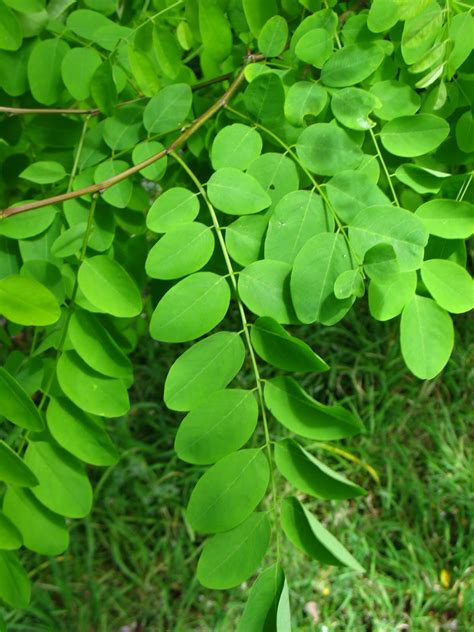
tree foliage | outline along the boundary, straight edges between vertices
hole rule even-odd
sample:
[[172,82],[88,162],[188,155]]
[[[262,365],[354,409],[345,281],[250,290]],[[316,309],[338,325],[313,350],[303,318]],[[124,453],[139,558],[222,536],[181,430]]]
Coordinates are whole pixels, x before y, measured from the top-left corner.
[[[0,513],[0,600],[15,609],[28,605],[31,584],[16,552],[23,546],[42,555],[58,555],[67,548],[70,519],[84,517],[91,509],[93,493],[86,466],[112,466],[121,458],[104,421],[127,414],[134,369],[129,357],[141,336],[152,336],[158,354],[165,343],[185,343],[164,381],[164,403],[184,415],[176,437],[176,452],[183,461],[207,467],[193,490],[184,516],[189,528],[207,537],[196,568],[199,581],[211,589],[228,589],[259,572],[241,622],[242,631],[290,630],[289,589],[278,555],[281,536],[321,564],[364,568],[304,505],[304,495],[337,500],[359,497],[364,491],[314,456],[306,440],[331,441],[352,437],[364,428],[354,411],[314,400],[301,385],[302,374],[326,371],[329,363],[294,335],[291,325],[332,326],[367,294],[370,313],[377,320],[400,319],[400,350],[410,371],[420,379],[433,379],[448,362],[454,341],[452,316],[473,308],[473,282],[466,268],[466,240],[473,233],[472,129],[474,18],[464,2],[374,0],[370,5],[303,0],[154,0],[150,2],[107,0],[0,0],[0,158],[4,175],[0,185],[0,312],[5,319],[0,334],[6,351],[0,379],[2,509]],[[244,366],[253,373],[254,388],[246,390],[234,381]]]

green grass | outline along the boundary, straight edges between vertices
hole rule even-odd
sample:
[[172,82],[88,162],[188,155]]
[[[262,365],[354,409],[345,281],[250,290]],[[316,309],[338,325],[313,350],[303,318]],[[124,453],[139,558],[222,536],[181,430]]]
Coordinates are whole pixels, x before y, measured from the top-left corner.
[[[356,501],[316,502],[307,498],[305,502],[368,570],[364,576],[308,561],[287,543],[283,544],[283,561],[290,587],[295,630],[330,632],[452,631],[467,632],[474,627],[474,558],[469,536],[469,521],[473,503],[471,482],[472,454],[472,345],[467,318],[457,318],[457,348],[443,376],[425,384],[409,375],[400,359],[395,324],[374,323],[360,308],[343,322],[334,328],[312,328],[311,345],[333,365],[329,374],[303,377],[303,385],[322,401],[338,400],[357,409],[367,428],[367,434],[338,445],[356,456],[360,463],[351,463],[314,445],[316,454],[366,488],[369,495]],[[93,470],[96,498],[94,513],[88,520],[73,523],[70,550],[59,559],[28,556],[35,581],[32,604],[28,610],[7,615],[10,631],[144,632],[233,631],[247,593],[242,587],[229,593],[204,590],[193,578],[201,541],[187,529],[182,514],[191,489],[201,470],[179,462],[173,452],[173,441],[179,419],[160,404],[165,373],[176,354],[176,347],[153,346],[147,341],[137,354],[137,382],[133,394],[135,404],[128,419],[117,421],[111,433],[125,453],[119,465],[107,470]],[[371,465],[381,478],[378,485],[363,464]],[[441,570],[449,572],[449,585],[440,581]],[[273,437],[285,433],[274,422]],[[249,372],[239,377],[242,384],[250,383]],[[285,491],[284,481],[279,480],[280,493]]]

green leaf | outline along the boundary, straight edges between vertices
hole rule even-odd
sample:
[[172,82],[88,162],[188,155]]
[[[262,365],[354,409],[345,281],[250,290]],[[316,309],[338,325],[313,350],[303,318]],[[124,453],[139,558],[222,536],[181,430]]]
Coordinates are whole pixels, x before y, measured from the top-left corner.
[[244,449],[227,455],[210,468],[198,481],[191,495],[186,513],[187,520],[194,529],[202,533],[211,533],[227,531],[242,523],[253,511],[262,499],[267,489],[270,475],[268,462],[261,449]]
[[453,47],[448,57],[448,79],[452,78],[456,71],[470,55],[472,50],[472,42],[474,38],[474,18],[470,12],[464,12],[453,16],[449,25],[449,39],[453,43]]
[[408,64],[412,64],[416,62],[430,49],[441,29],[443,21],[443,16],[441,8],[438,3],[433,0],[428,5],[422,12],[407,19],[404,25],[401,43],[401,51],[404,61]]
[[68,44],[62,39],[57,38],[37,41],[29,57],[27,68],[28,79],[32,95],[38,102],[46,106],[50,106],[57,102],[60,96],[63,87],[61,75],[61,65],[64,57],[69,50]]
[[127,150],[132,146],[137,145],[141,139],[143,134],[142,121],[143,108],[132,104],[117,109],[112,116],[106,119],[104,123],[103,134],[104,140],[107,144],[114,152],[120,150]]
[[275,15],[267,20],[259,34],[258,39],[258,50],[267,57],[274,57],[279,55],[283,52],[288,36],[288,25],[285,19],[279,15]]
[[271,205],[271,199],[259,183],[254,177],[235,168],[229,167],[219,169],[213,173],[207,184],[207,189],[209,198],[212,204],[222,212],[233,215],[244,215],[257,213]]
[[353,436],[364,430],[360,421],[350,412],[340,406],[326,406],[311,398],[299,385],[293,378],[280,376],[266,381],[264,393],[267,406],[275,418],[283,425],[291,431],[306,438],[323,441],[340,439]]
[[90,92],[92,97],[100,111],[108,116],[112,116],[118,101],[118,97],[116,85],[114,81],[112,64],[107,60],[97,67],[90,81]]
[[20,48],[23,39],[21,26],[16,16],[5,4],[2,0],[0,0],[0,50],[16,51]]
[[65,398],[50,399],[47,411],[47,424],[52,435],[60,446],[79,459],[87,463],[98,466],[107,466],[115,464],[119,457],[118,451],[104,429],[101,421],[88,415],[81,409]]
[[349,229],[349,237],[352,248],[361,259],[369,249],[380,243],[386,243],[392,246],[397,256],[401,272],[420,269],[423,259],[424,249],[428,240],[428,234],[422,222],[412,213],[404,209],[387,205],[377,205],[361,210],[352,222]]
[[415,295],[402,311],[400,330],[400,340],[402,355],[407,366],[414,375],[421,379],[432,379],[443,369],[450,357],[454,342],[454,334],[452,321],[448,313],[440,307],[431,299]]
[[94,74],[101,64],[101,59],[99,54],[94,48],[76,47],[67,51],[62,61],[61,68],[61,74],[64,84],[73,98],[81,101],[87,99],[90,94],[90,85]]
[[468,202],[445,199],[435,199],[427,202],[422,205],[417,209],[416,214],[423,222],[429,233],[436,236],[448,239],[468,239],[474,232],[474,205]]
[[362,297],[365,293],[365,289],[364,280],[359,269],[355,269],[351,270],[347,270],[341,273],[337,278],[334,284],[334,293],[337,299],[343,300],[352,297]]
[[[155,141],[144,141],[135,145],[132,152],[132,158],[134,165],[135,165],[155,155],[164,150],[164,146],[162,143]],[[158,181],[164,176],[167,166],[167,156],[165,155],[152,164],[141,169],[139,173],[149,180]]]
[[192,93],[189,85],[181,83],[177,83],[163,88],[149,101],[144,110],[143,119],[144,125],[148,132],[155,134],[164,134],[182,126],[190,112],[192,104]]
[[463,152],[468,153],[474,152],[474,120],[471,111],[466,111],[461,115],[456,124],[455,133],[458,146]]
[[265,258],[284,261],[291,265],[300,250],[310,238],[319,233],[332,231],[334,227],[334,219],[325,209],[321,197],[311,191],[292,191],[284,196],[276,206],[271,216],[265,241]]
[[80,222],[61,233],[51,246],[51,254],[58,258],[63,258],[68,257],[77,253],[81,250],[85,233],[87,228],[87,222]]
[[392,79],[381,81],[376,83],[370,87],[370,93],[377,97],[381,105],[373,112],[377,117],[383,120],[391,120],[398,117],[413,115],[419,109],[421,101],[419,95],[408,85]]
[[154,96],[159,90],[161,85],[158,75],[158,70],[156,61],[152,61],[149,55],[145,52],[136,48],[133,42],[129,42],[128,49],[128,59],[132,74],[138,86],[145,96],[150,97]]
[[96,316],[89,312],[76,309],[71,318],[68,330],[69,337],[75,350],[85,363],[98,372],[110,377],[121,378],[129,378],[132,373],[131,362]]
[[287,262],[265,259],[252,263],[240,272],[238,282],[239,295],[244,304],[255,314],[259,316],[270,316],[278,322],[286,324],[295,322],[296,318],[290,296],[290,279],[291,267]]
[[200,404],[211,394],[226,387],[241,369],[245,356],[245,348],[239,334],[224,331],[213,334],[193,345],[178,358],[171,367],[166,379],[164,389],[164,400],[168,408],[173,410],[186,411],[193,409]]
[[0,511],[0,550],[15,550],[21,547],[23,543],[22,536],[16,527],[5,514]]
[[[354,169],[361,163],[363,155],[362,150],[349,136],[347,132],[333,123],[317,123],[308,127],[301,132],[296,145],[297,154],[305,167],[314,173],[321,175],[334,175],[346,169]],[[322,147],[326,148],[324,152],[320,151]]]
[[53,161],[40,161],[31,164],[20,173],[19,177],[23,178],[29,181],[40,184],[48,184],[57,182],[65,177],[66,173],[64,168],[60,163]]
[[99,310],[117,317],[130,318],[137,316],[142,311],[142,302],[140,293],[133,280],[122,266],[106,255],[98,255],[87,259],[81,264],[78,274],[79,287],[87,299]]
[[44,286],[33,278],[16,275],[12,275],[0,280],[0,312],[6,319],[18,324],[27,326],[31,325],[42,326],[53,324],[59,320],[61,313],[56,297]]
[[150,333],[153,338],[164,342],[183,342],[195,339],[207,333],[220,323],[226,314],[230,303],[230,291],[229,286],[225,278],[212,272],[197,272],[181,280],[175,285],[162,297],[153,313],[150,324]]
[[186,462],[197,464],[210,464],[242,447],[248,440],[255,430],[258,414],[258,407],[254,394],[250,391],[235,389],[226,389],[217,391],[211,394],[199,405],[191,410],[181,423],[176,436],[175,449],[179,457]]
[[328,8],[318,11],[320,4],[314,6],[309,6],[307,2],[311,3],[311,0],[304,0],[303,4],[312,11],[316,11],[316,12],[302,20],[295,30],[291,40],[291,51],[294,52],[296,46],[301,38],[307,33],[316,29],[323,29],[333,35],[335,35],[338,23],[338,17],[335,12]]
[[80,9],[81,10],[74,10],[68,15],[66,23],[67,28],[80,37],[94,41],[100,28],[109,27],[112,21],[97,11]]
[[295,48],[295,54],[300,60],[306,63],[311,64],[316,68],[321,69],[332,54],[333,48],[333,37],[326,29],[318,28],[305,33],[298,41]]
[[283,84],[279,76],[272,72],[266,72],[256,77],[245,90],[244,95],[244,104],[250,114],[258,121],[262,121],[267,124],[280,122],[283,115],[285,96]]
[[0,367],[0,414],[11,422],[23,428],[34,431],[41,431],[44,426],[41,415],[36,407],[27,394],[17,381],[2,367]]
[[59,555],[67,549],[69,542],[69,535],[64,518],[52,512],[41,504],[30,491],[11,487],[5,493],[3,508],[5,513],[15,525],[21,534],[25,547],[37,553],[44,555]]
[[242,0],[242,3],[246,20],[252,33],[256,38],[259,36],[260,32],[263,27],[271,17],[278,13],[277,5],[275,0]]
[[198,0],[199,4],[199,28],[204,48],[207,53],[214,59],[219,62],[224,60],[232,53],[232,32],[228,21],[222,9],[218,0]]
[[341,273],[352,268],[352,262],[346,241],[341,234],[325,233],[319,233],[307,241],[294,260],[293,270],[291,274],[291,295],[297,316],[303,323],[318,322],[329,325],[339,321],[347,312],[353,303],[352,299],[338,300],[334,294],[334,284]]
[[150,209],[147,216],[147,227],[151,230],[157,233],[162,233],[192,221],[196,218],[199,212],[199,199],[195,193],[184,188],[176,187],[168,190],[161,194],[153,204]]
[[298,548],[312,558],[324,564],[339,566],[346,566],[359,572],[364,572],[363,568],[333,535],[329,533],[317,519],[303,507],[295,497],[286,497],[281,504],[281,525],[289,540]]
[[148,254],[145,267],[147,274],[152,278],[162,279],[166,280],[179,278],[200,270],[210,259],[214,250],[214,236],[211,228],[198,222],[190,222],[169,230],[151,249]]
[[441,259],[432,259],[424,262],[421,268],[421,277],[426,287],[439,306],[448,311],[454,313],[461,313],[469,311],[474,307],[474,283],[472,278],[465,268],[454,262]]
[[313,352],[309,345],[288,333],[277,321],[268,317],[259,317],[251,328],[251,339],[252,345],[258,355],[264,360],[273,366],[286,371],[307,372],[318,372],[325,371],[330,368],[323,359]]
[[[127,178],[107,188],[102,194],[103,199],[109,204],[117,208],[123,208],[127,207],[132,196],[133,188],[132,182]],[[94,181],[97,185],[103,181],[118,175],[129,168],[129,164],[122,160],[107,160],[96,167],[94,174]]]
[[383,126],[380,136],[382,143],[386,150],[395,155],[405,157],[414,157],[426,154],[437,148],[447,137],[449,133],[449,125],[445,120],[438,116],[431,114],[416,114],[409,116],[402,116],[391,120]]
[[415,164],[407,163],[399,166],[396,170],[394,176],[401,182],[405,184],[415,191],[420,194],[431,193],[438,193],[442,185],[442,179],[449,177],[449,173],[426,168]]
[[[57,377],[62,390],[68,398],[85,411],[93,414],[111,417],[118,417],[127,413],[130,406],[126,387],[122,381],[104,376],[90,368],[74,351],[67,351],[60,356],[57,368]],[[84,393],[89,394],[84,399]]]
[[299,176],[294,161],[284,154],[273,152],[267,152],[262,155],[253,161],[247,170],[247,174],[254,177],[261,185],[270,197],[272,202],[272,206],[276,205],[285,195],[298,189],[299,185]]
[[230,531],[219,533],[206,541],[198,563],[197,572],[198,579],[203,586],[214,589],[228,589],[240,584],[253,574],[263,560],[269,545],[271,533],[271,525],[267,514],[263,512],[257,512],[251,514],[246,520]]
[[415,294],[417,279],[415,271],[410,272],[403,272],[379,282],[372,280],[369,285],[368,296],[370,313],[376,320],[383,321],[389,320],[399,315],[407,303],[409,303]]
[[58,211],[56,207],[48,205],[48,206],[9,217],[0,221],[0,235],[4,235],[13,239],[26,239],[38,235],[47,229],[53,222]]
[[[38,484],[38,480],[24,462],[5,442],[0,440],[0,480],[8,484],[25,487],[31,487]],[[2,415],[5,415],[5,412],[2,405]],[[0,373],[0,381],[2,378],[2,373]],[[3,367],[0,371],[4,371]]]
[[278,469],[285,479],[300,491],[316,498],[340,500],[357,497],[365,494],[364,490],[324,464],[306,450],[295,441],[291,439],[285,439],[275,443],[275,461]]
[[360,211],[369,206],[380,205],[389,205],[389,200],[387,197],[377,185],[373,183],[365,173],[361,172],[348,170],[337,174],[330,179],[326,185],[328,198],[339,218],[344,222],[350,224]]
[[263,632],[261,631],[291,632],[291,623],[289,613],[288,588],[282,568],[276,564],[263,571],[252,586],[237,632]]
[[92,488],[86,474],[81,465],[76,459],[60,448],[45,441],[41,442],[30,442],[25,454],[25,462],[39,479],[39,484],[32,489],[33,494],[42,504],[55,513],[72,518],[81,518],[86,516],[90,511],[92,504]]
[[240,217],[226,227],[225,236],[225,242],[229,255],[238,263],[244,267],[258,260],[263,249],[263,243],[268,221],[266,217],[258,215]]
[[394,276],[400,275],[400,268],[396,253],[393,247],[387,243],[379,243],[366,251],[363,262],[365,273],[373,280],[377,282],[384,283],[390,282]]
[[0,551],[0,599],[13,608],[17,609],[26,608],[30,600],[31,589],[29,577],[21,565],[15,553],[8,551]]
[[335,52],[324,65],[321,72],[321,80],[323,84],[334,88],[350,86],[360,83],[371,75],[381,64],[384,58],[384,53],[383,48],[376,43],[366,43],[362,44],[350,44]]
[[323,111],[327,101],[327,92],[320,84],[308,81],[299,81],[290,86],[286,95],[284,107],[284,114],[289,123],[296,126],[303,126],[305,117],[309,115],[316,117]]
[[370,6],[367,23],[368,28],[375,33],[380,33],[390,29],[397,23],[400,18],[400,11],[399,2],[396,0],[373,0]]
[[182,50],[173,31],[159,24],[155,24],[152,32],[153,46],[155,57],[158,62],[163,73],[172,79],[176,79],[182,69],[181,60]]
[[257,158],[260,154],[262,149],[262,139],[259,133],[254,129],[240,123],[236,123],[225,127],[218,132],[213,142],[211,152],[211,160],[213,168],[216,170],[224,168],[233,168],[243,170],[247,169],[251,162]]
[[370,92],[352,87],[339,90],[333,94],[331,102],[331,107],[335,117],[341,124],[350,129],[359,130],[366,130],[371,128],[376,124],[368,116],[381,105],[378,98]]

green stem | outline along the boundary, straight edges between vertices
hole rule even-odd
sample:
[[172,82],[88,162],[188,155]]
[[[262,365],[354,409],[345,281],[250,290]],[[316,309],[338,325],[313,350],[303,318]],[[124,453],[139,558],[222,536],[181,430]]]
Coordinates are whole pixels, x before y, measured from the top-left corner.
[[[202,184],[196,175],[181,157],[176,152],[170,152],[170,154],[179,164],[188,175],[193,182],[200,193],[209,211],[212,221],[222,252],[236,299],[241,320],[245,339],[255,378],[258,397],[262,418],[265,440],[265,447],[269,464],[274,514],[277,520],[277,494],[275,477],[273,473],[272,460],[271,443],[265,404],[264,400],[262,382],[256,358],[251,341],[249,331],[249,324],[247,320],[244,308],[239,296],[236,274],[233,268],[232,262],[228,253],[222,231],[214,208],[212,205]],[[276,536],[277,562],[280,556],[279,545],[279,532],[276,528]]]
[[471,173],[466,181],[462,185],[456,198],[457,201],[462,201],[464,197],[468,190],[473,178],[473,174]]
[[77,170],[84,143],[85,135],[87,131],[90,118],[90,114],[85,117],[82,129],[81,134],[77,148],[76,154],[71,172],[69,179],[67,190],[69,192],[72,188],[73,183]]
[[368,128],[377,153],[378,157],[383,169],[386,176],[387,181],[392,194],[393,199],[397,207],[401,205],[400,204],[392,182],[391,176],[389,172],[386,164],[382,154],[377,140],[372,128]]

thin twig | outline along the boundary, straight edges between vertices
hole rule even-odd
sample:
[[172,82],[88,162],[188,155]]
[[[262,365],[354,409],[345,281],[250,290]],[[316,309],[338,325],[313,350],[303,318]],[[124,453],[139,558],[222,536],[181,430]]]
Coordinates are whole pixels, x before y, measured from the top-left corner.
[[[32,115],[36,114],[45,115],[61,114],[70,115],[85,115],[96,116],[102,113],[99,108],[25,108],[5,106],[0,106],[0,113],[5,113],[11,116],[24,115]],[[192,85],[191,88],[194,91],[228,80],[232,78],[232,73],[227,73]],[[121,108],[127,105],[136,103],[148,97],[141,96],[140,97],[119,103],[114,107]]]
[[182,146],[195,132],[221,109],[226,106],[244,79],[244,71],[247,64],[262,60],[265,56],[249,54],[245,59],[244,65],[230,86],[216,102],[207,110],[197,118],[167,147],[147,159],[104,181],[72,191],[28,203],[6,208],[0,212],[0,220],[7,217],[53,204],[95,193],[101,193],[118,183],[157,161]]

